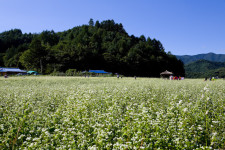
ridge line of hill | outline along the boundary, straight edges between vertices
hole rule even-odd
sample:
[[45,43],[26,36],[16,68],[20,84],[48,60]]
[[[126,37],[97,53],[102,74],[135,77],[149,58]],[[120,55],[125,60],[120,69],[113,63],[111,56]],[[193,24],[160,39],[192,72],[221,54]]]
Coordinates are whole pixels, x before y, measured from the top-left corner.
[[211,52],[209,53],[204,54],[190,55],[177,55],[175,56],[185,64],[190,64],[188,63],[194,62],[198,60],[202,59],[215,62],[225,62],[225,54],[216,54]]

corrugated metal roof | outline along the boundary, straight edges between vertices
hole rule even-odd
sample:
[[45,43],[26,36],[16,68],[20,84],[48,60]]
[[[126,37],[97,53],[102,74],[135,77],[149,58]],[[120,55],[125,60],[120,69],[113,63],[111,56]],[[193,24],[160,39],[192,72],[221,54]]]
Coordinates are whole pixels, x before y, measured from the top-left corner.
[[0,68],[0,72],[12,72],[23,73],[27,71],[23,70],[22,70],[18,68]]
[[106,72],[103,70],[89,70],[89,72],[94,73],[99,73],[106,74],[110,72]]

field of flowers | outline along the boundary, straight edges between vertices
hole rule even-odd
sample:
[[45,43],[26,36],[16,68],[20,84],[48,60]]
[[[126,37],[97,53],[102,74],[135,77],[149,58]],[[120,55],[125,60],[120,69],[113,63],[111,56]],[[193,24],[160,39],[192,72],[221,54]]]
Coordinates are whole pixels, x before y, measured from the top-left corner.
[[225,80],[209,81],[205,81],[198,79],[176,81],[172,81],[160,79],[138,78],[125,78],[119,79],[115,78],[91,77],[93,78],[71,77],[12,77],[5,79],[0,77],[0,149],[225,149]]

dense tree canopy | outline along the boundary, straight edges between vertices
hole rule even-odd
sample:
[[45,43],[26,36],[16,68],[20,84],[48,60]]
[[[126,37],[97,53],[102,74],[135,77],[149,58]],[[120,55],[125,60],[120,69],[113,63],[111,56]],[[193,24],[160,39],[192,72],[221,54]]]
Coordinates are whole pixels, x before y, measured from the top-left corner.
[[160,41],[142,36],[138,37],[132,36],[134,35],[129,36],[121,24],[117,24],[112,20],[107,20],[102,22],[90,20],[87,25],[78,26],[63,32],[45,31],[39,34],[22,34],[21,30],[17,29],[4,32],[0,34],[0,56],[1,58],[0,65],[10,67],[23,67],[26,69],[35,69],[44,73],[50,73],[55,70],[64,72],[69,69],[85,70],[94,69],[103,69],[110,72],[123,74],[129,76],[137,75],[138,76],[159,77],[160,72],[167,70],[174,72],[177,75],[184,75],[184,70],[183,63],[170,53],[166,53]]

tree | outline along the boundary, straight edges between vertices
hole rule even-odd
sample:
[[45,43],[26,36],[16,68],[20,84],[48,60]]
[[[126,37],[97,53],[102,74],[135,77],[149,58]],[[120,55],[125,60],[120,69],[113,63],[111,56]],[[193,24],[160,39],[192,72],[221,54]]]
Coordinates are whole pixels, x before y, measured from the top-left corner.
[[4,66],[4,63],[3,59],[5,54],[4,53],[0,53],[0,66]]
[[94,22],[92,18],[89,20],[89,26],[93,26],[92,27],[94,26]]
[[43,71],[43,67],[45,60],[46,54],[47,54],[45,49],[46,48],[41,45],[41,41],[37,38],[33,39],[30,45],[30,49],[29,49],[23,53],[21,57],[20,56],[20,61],[22,64],[23,65],[28,69],[34,68],[39,69],[40,69],[41,74]]
[[36,68],[38,67],[36,62],[36,58],[32,55],[32,53],[30,49],[26,50],[20,57],[19,60],[23,66],[27,69],[31,69]]
[[41,33],[39,37],[40,37],[40,39],[43,43],[44,44],[52,46],[57,44],[59,40],[58,36],[57,36],[53,30],[51,31],[46,31],[48,30],[44,31]]
[[142,42],[146,42],[146,39],[144,35],[142,35],[141,34],[140,39]]
[[98,28],[100,27],[100,24],[98,20],[97,20],[95,24],[95,27]]

